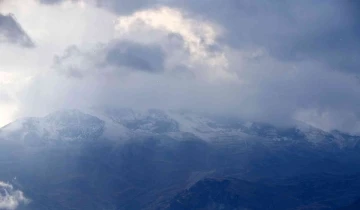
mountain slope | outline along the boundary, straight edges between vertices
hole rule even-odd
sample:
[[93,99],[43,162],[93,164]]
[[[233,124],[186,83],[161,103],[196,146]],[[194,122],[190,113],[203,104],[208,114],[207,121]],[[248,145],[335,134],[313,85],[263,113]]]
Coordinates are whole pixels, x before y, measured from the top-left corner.
[[198,210],[202,209],[213,210],[223,209],[223,210],[246,209],[260,210],[265,209],[287,209],[296,206],[300,203],[296,198],[289,195],[285,189],[279,190],[273,187],[269,187],[265,185],[254,183],[236,179],[205,179],[200,181],[190,188],[190,189],[183,192],[178,195],[171,201],[167,210]]
[[[100,209],[143,210],[163,209],[171,203],[177,206],[175,197],[183,199],[191,206],[185,208],[205,208],[220,207],[233,208],[235,204],[243,208],[276,209],[269,200],[262,200],[267,206],[261,206],[256,201],[263,199],[256,196],[263,195],[270,198],[286,200],[299,206],[326,206],[332,210],[353,202],[358,196],[354,196],[360,189],[356,178],[347,178],[347,175],[360,173],[360,167],[357,163],[360,157],[360,151],[357,145],[358,137],[336,132],[327,132],[308,126],[288,128],[278,128],[269,124],[244,122],[235,118],[216,117],[188,112],[150,110],[139,112],[129,109],[117,109],[109,111],[95,112],[91,115],[75,110],[63,110],[41,118],[27,118],[10,124],[0,130],[0,180],[11,183],[33,201],[26,207],[30,210],[62,210],[79,209],[96,210]],[[203,197],[210,196],[215,199],[205,201],[204,206],[193,206],[193,202],[200,202]],[[224,192],[224,197],[215,197],[218,190]],[[284,203],[277,203],[278,210],[286,207]],[[237,196],[242,203],[232,200],[232,196]],[[334,174],[333,178],[321,175],[325,173]],[[289,192],[283,185],[292,186]],[[218,177],[218,179],[205,179],[208,177]],[[307,199],[304,194],[312,195]],[[342,194],[338,198],[333,195]],[[311,194],[312,190],[318,193]]]
[[340,209],[338,210],[356,210],[360,209],[360,199],[356,201],[350,205]]
[[[262,182],[251,182],[233,178],[207,178],[198,182],[188,189],[183,191],[170,200],[167,207],[163,209],[170,210],[202,210],[200,209],[214,210],[223,209],[223,210],[246,209],[256,210],[287,209],[312,209],[316,210],[335,209],[340,206],[344,205],[355,198],[354,197],[360,190],[360,175],[348,176],[342,176],[326,174],[313,175],[294,178],[283,180],[277,183],[273,182],[266,184]],[[358,201],[344,209],[358,209]]]

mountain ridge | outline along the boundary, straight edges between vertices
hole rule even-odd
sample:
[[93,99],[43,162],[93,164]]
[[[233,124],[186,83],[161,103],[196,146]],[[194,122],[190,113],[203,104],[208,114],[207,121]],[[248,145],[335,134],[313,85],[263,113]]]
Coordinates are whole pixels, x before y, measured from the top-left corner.
[[175,138],[187,133],[194,135],[199,138],[208,141],[215,141],[228,138],[232,138],[243,139],[247,137],[251,137],[262,138],[273,141],[307,141],[314,145],[331,144],[335,145],[341,148],[346,147],[350,148],[359,147],[360,141],[360,136],[352,135],[338,131],[327,132],[309,125],[303,125],[295,127],[283,128],[276,127],[269,124],[244,121],[240,119],[222,120],[217,121],[216,117],[210,117],[202,115],[177,111],[167,111],[152,109],[140,112],[130,109],[108,109],[104,111],[87,114],[79,110],[73,109],[69,110],[62,110],[51,113],[43,117],[22,118],[0,128],[0,134],[25,129],[23,132],[34,132],[38,135],[54,139],[61,137],[66,141],[67,132],[69,136],[68,141],[87,138],[85,133],[92,133],[97,136],[96,138],[104,137],[105,130],[110,131],[112,127],[112,132],[115,137],[126,137],[136,134],[152,134],[168,135]]
[[[138,113],[133,110],[112,110],[112,112],[93,112],[86,114],[78,110],[64,110],[39,118],[28,118],[14,122],[0,130],[0,180],[11,183],[22,191],[32,201],[25,210],[115,209],[120,210],[164,210],[167,206],[176,201],[177,195],[185,195],[200,183],[205,183],[204,193],[200,188],[191,195],[189,205],[194,207],[191,199],[195,199],[195,204],[201,201],[202,196],[217,190],[205,191],[217,186],[217,180],[207,181],[210,177],[229,181],[234,190],[227,196],[237,196],[248,204],[244,208],[263,209],[256,203],[259,198],[246,192],[238,192],[242,189],[255,189],[255,192],[276,196],[270,191],[260,191],[270,185],[281,195],[287,190],[280,186],[291,186],[291,190],[297,193],[292,196],[297,199],[303,199],[297,207],[309,205],[313,207],[318,204],[336,209],[354,202],[360,189],[360,177],[351,175],[360,173],[359,159],[360,151],[356,144],[358,137],[340,133],[330,133],[315,129],[311,130],[293,128],[285,129],[266,124],[245,122],[240,120],[212,117],[194,113],[154,110],[148,110]],[[222,204],[231,209],[233,201],[225,196],[216,202],[203,204],[221,208]],[[282,209],[281,201],[271,209]],[[226,186],[220,187],[227,192]],[[224,204],[222,199],[230,202]]]

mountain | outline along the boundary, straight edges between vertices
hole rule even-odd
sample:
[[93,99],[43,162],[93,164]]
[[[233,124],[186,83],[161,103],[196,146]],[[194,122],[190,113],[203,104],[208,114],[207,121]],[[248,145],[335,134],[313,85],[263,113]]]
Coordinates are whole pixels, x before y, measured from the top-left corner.
[[243,121],[240,118],[220,117],[190,112],[180,111],[167,111],[152,109],[142,111],[138,111],[122,108],[124,109],[106,109],[92,113],[93,115],[83,113],[78,110],[63,110],[52,113],[42,118],[28,118],[20,119],[4,127],[0,131],[0,136],[6,139],[16,139],[25,141],[29,141],[40,138],[47,141],[80,141],[88,139],[96,139],[102,137],[109,137],[105,131],[117,132],[117,136],[150,135],[166,135],[175,138],[181,138],[185,135],[192,135],[197,138],[207,141],[242,140],[250,138],[262,139],[273,142],[279,141],[286,142],[305,142],[315,145],[339,147],[340,148],[355,148],[360,146],[360,137],[351,135],[337,131],[326,132],[308,125],[303,125],[295,127],[281,128],[276,127],[269,124]]
[[[183,111],[146,110],[140,111],[129,109],[99,109],[90,111],[86,114],[78,110],[63,110],[52,113],[44,117],[20,119],[0,129],[0,181],[8,182],[25,194],[32,201],[24,208],[28,210],[106,209],[129,210],[143,209],[147,210],[180,209],[222,208],[273,209],[290,209],[294,207],[301,209],[336,209],[354,203],[360,191],[360,167],[357,163],[360,157],[359,137],[336,131],[327,132],[307,125],[287,128],[281,128],[260,122],[248,122],[232,117],[222,117]],[[216,191],[222,192],[220,197],[216,197]],[[265,198],[271,198],[276,204]],[[260,205],[258,201],[263,202],[265,206]],[[182,205],[178,204],[180,198]]]
[[[359,175],[347,176],[336,176],[328,174],[314,174],[298,178],[290,178],[281,182],[272,182],[268,183],[258,182],[251,182],[234,178],[206,178],[198,182],[190,188],[183,191],[176,195],[168,204],[165,210],[197,210],[201,209],[214,210],[222,209],[226,210],[243,209],[261,210],[266,209],[314,209],[318,210],[333,209],[337,206],[342,206],[354,199],[354,195],[358,194],[360,188]],[[353,203],[350,209],[359,209],[355,208],[358,203]]]
[[4,127],[0,131],[0,136],[11,141],[20,141],[31,144],[42,144],[46,142],[57,141],[84,141],[88,139],[95,139],[101,136],[104,130],[104,122],[96,117],[83,113],[77,110],[63,110],[48,115],[42,118],[26,118],[18,120]]
[[105,109],[105,115],[115,122],[120,124],[130,130],[139,132],[144,131],[155,133],[179,132],[179,123],[166,114],[168,113],[163,111],[154,109],[147,110],[143,112],[136,112],[131,109]]
[[288,193],[288,189],[284,188],[283,189],[245,181],[236,179],[214,179],[206,178],[208,179],[201,180],[189,189],[177,195],[169,204],[168,210],[195,210],[199,209],[216,210],[221,209],[225,210],[244,209],[288,209],[292,207],[295,207],[301,203],[296,197]]

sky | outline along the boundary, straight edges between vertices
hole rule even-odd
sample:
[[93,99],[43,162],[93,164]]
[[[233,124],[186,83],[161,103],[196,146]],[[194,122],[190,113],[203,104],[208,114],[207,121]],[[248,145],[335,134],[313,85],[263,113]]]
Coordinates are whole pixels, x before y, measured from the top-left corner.
[[301,1],[289,0],[269,1],[259,0],[49,0],[0,0],[0,127],[20,117],[45,115],[58,109],[71,108],[86,109],[94,107],[130,107],[138,109],[156,108],[161,109],[184,109],[236,116],[249,120],[267,122],[279,125],[291,125],[297,122],[303,122],[325,130],[335,129],[351,133],[360,133],[360,4],[351,0],[305,0]]

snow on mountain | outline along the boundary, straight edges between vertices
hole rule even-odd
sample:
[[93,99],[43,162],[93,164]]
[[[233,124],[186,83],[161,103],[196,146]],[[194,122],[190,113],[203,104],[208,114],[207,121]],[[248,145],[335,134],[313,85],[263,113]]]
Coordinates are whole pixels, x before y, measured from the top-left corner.
[[220,141],[228,139],[237,140],[248,140],[248,136],[273,141],[304,141],[309,142],[315,145],[324,144],[333,144],[337,145],[341,148],[346,147],[354,147],[360,143],[360,137],[342,133],[338,131],[328,132],[318,129],[308,125],[300,124],[296,127],[286,128],[278,128],[268,124],[244,121],[234,118],[216,117],[208,115],[190,112],[169,110],[166,111],[154,109],[139,111],[131,109],[101,109],[103,110],[89,111],[90,114],[86,114],[77,110],[63,110],[52,113],[42,118],[26,118],[18,120],[0,129],[0,137],[7,139],[16,139],[31,142],[35,142],[39,140],[44,141],[59,140],[68,142],[79,141],[90,139],[96,139],[103,137],[110,139],[126,139],[131,136],[142,135],[165,135],[177,139],[184,139],[189,134],[201,139],[208,141]]
[[70,141],[84,140],[91,138],[96,138],[102,135],[104,128],[104,122],[96,117],[85,114],[77,110],[64,110],[52,113],[42,118],[26,118],[18,120],[4,127],[0,131],[0,136],[6,139],[10,139],[13,141],[20,141],[41,143],[40,139],[43,143],[45,141],[58,140],[72,142]]
[[249,137],[253,137],[265,139],[273,141],[305,141],[315,145],[324,144],[334,144],[340,147],[353,147],[358,144],[360,137],[348,135],[337,131],[327,132],[309,125],[299,123],[297,127],[279,128],[269,124],[253,122],[243,121],[241,119],[233,118],[219,117],[203,114],[186,111],[170,110],[165,111],[161,110],[152,109],[144,111],[138,111],[131,109],[110,109],[105,111],[105,115],[112,119],[112,121],[122,125],[134,133],[165,134],[175,138],[183,138],[183,134],[191,134],[201,139],[208,141],[219,141],[227,139],[245,140]]
[[106,109],[104,113],[107,117],[111,119],[115,122],[122,125],[131,131],[136,132],[147,132],[159,134],[160,133],[179,132],[179,126],[178,122],[171,118],[166,112],[161,110],[151,109],[144,111],[135,111],[131,109]]

